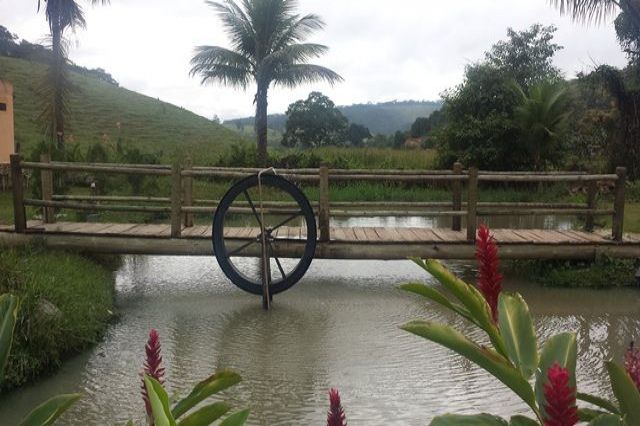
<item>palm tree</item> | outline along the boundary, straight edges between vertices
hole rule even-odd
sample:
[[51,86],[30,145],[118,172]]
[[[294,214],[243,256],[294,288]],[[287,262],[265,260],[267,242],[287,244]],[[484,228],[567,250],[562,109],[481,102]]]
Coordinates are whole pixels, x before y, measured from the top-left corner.
[[553,163],[559,161],[560,143],[567,128],[568,110],[568,97],[566,89],[557,83],[543,82],[531,87],[527,95],[517,84],[514,85],[521,101],[514,111],[514,119],[520,130],[522,141],[525,145],[528,156],[533,159],[535,170],[543,170],[546,162]]
[[294,13],[297,5],[297,0],[241,0],[239,5],[231,0],[224,0],[220,2],[208,1],[205,2],[217,11],[231,40],[232,50],[216,46],[198,46],[191,61],[192,66],[191,75],[201,75],[202,84],[216,81],[228,86],[245,89],[253,80],[257,87],[254,102],[256,106],[255,127],[257,138],[258,160],[261,166],[265,166],[267,161],[267,121],[268,91],[271,84],[294,88],[301,84],[324,80],[332,84],[343,80],[341,76],[329,69],[318,65],[308,64],[308,60],[321,56],[329,49],[323,45],[303,42],[311,33],[324,27],[324,23],[318,15],[310,14],[302,16]]
[[[52,53],[51,63],[46,78],[42,93],[45,97],[44,107],[40,117],[44,124],[45,130],[56,140],[58,149],[62,149],[64,145],[65,116],[68,112],[68,98],[70,90],[70,85],[66,75],[67,55],[67,46],[64,39],[65,30],[77,28],[75,27],[86,28],[86,23],[82,7],[74,0],[38,0],[38,12],[44,3],[45,14],[50,30]],[[91,4],[108,4],[110,0],[90,0]]]
[[629,14],[637,29],[640,29],[640,3],[636,0],[550,0],[552,4],[559,8],[562,13],[570,14],[574,19],[586,22],[594,21],[595,22],[600,22],[610,16],[614,15],[620,10]]

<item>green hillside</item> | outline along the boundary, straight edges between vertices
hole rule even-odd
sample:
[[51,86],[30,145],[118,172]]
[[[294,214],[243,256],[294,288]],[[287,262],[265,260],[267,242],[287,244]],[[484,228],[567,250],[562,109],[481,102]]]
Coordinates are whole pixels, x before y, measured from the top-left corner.
[[[168,161],[177,152],[191,154],[199,165],[216,160],[225,146],[245,140],[242,135],[184,109],[94,78],[71,72],[71,79],[76,87],[70,103],[71,115],[68,120],[67,136],[72,136],[66,145],[80,144],[82,153],[91,144],[99,141],[114,146],[119,137],[124,143],[148,153],[162,153],[162,161]],[[16,141],[20,143],[22,152],[28,154],[33,147],[43,139],[41,127],[37,119],[41,108],[37,92],[46,69],[44,64],[0,56],[0,78],[14,84]]]

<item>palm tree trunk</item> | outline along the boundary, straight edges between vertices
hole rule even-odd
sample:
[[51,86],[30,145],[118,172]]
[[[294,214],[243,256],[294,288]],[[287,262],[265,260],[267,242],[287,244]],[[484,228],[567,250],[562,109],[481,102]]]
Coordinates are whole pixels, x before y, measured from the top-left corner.
[[62,46],[62,30],[57,22],[52,28],[52,64],[54,76],[54,81],[52,105],[53,109],[52,137],[56,143],[57,148],[62,151],[64,148],[64,102],[63,85],[65,60],[64,53]]
[[259,81],[256,97],[256,108],[255,127],[257,138],[257,158],[259,167],[266,167],[268,162],[267,153],[267,112],[268,102],[267,98],[268,94],[268,84],[260,83]]

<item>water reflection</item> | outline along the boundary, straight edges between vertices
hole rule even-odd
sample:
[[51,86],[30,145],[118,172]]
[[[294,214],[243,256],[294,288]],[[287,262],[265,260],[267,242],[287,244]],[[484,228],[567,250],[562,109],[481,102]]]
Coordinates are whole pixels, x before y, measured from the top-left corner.
[[[502,415],[528,411],[506,388],[472,364],[449,351],[400,330],[398,326],[410,319],[421,318],[448,323],[481,341],[483,334],[447,311],[396,289],[397,284],[418,279],[438,286],[410,261],[315,261],[305,279],[286,294],[276,296],[274,310],[265,314],[260,308],[259,298],[242,293],[226,281],[213,258],[129,257],[117,275],[118,301],[122,319],[109,330],[104,343],[66,364],[58,374],[21,392],[3,396],[0,406],[1,424],[15,424],[25,411],[55,393],[78,391],[86,395],[61,423],[75,425],[122,423],[130,417],[143,420],[138,374],[148,329],[155,326],[161,335],[170,394],[186,394],[194,384],[221,367],[235,368],[245,380],[224,395],[237,407],[250,405],[253,412],[250,425],[322,424],[326,413],[328,388],[335,386],[341,389],[350,424],[385,424],[424,425],[435,413],[487,411]],[[561,331],[574,330],[579,333],[579,384],[584,392],[609,393],[602,360],[621,357],[627,341],[640,338],[640,294],[631,288],[603,291],[547,289],[532,285],[525,279],[506,278],[506,289],[523,293],[535,317],[535,325],[542,339]],[[457,273],[471,280],[475,274],[472,264],[450,263]]]

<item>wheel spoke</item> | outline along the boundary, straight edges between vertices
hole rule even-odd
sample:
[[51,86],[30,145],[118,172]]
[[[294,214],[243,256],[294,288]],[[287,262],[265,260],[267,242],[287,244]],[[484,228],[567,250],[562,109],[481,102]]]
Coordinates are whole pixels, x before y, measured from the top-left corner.
[[297,213],[289,217],[277,225],[272,228],[272,231],[274,231],[279,228],[283,226],[292,220],[298,217],[304,213],[302,211],[298,211]]
[[274,252],[271,242],[269,242],[269,244],[271,255],[274,259],[282,276],[283,280],[284,279],[286,278],[286,274],[284,270],[278,257],[277,257],[273,254]]
[[249,241],[249,242],[236,249],[232,251],[227,254],[228,257],[231,257],[237,254],[256,242],[257,241]]
[[263,226],[257,211],[252,200],[251,199],[246,189],[244,192],[245,197],[249,204],[258,223],[261,229],[261,231],[263,230]]

